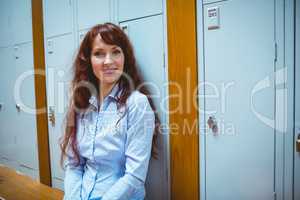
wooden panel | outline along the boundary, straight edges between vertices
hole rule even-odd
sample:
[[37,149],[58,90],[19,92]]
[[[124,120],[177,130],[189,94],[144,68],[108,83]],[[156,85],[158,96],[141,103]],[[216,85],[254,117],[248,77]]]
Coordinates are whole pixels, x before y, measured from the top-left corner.
[[13,170],[6,167],[1,167],[0,165],[0,199],[2,197],[8,200],[10,199],[17,200],[22,200],[26,199],[35,200],[58,200],[63,198],[63,192],[57,189],[51,188],[38,182],[33,180],[27,176],[22,175],[18,174]]
[[43,112],[37,113],[36,117],[37,125],[38,152],[39,162],[40,182],[50,186],[51,184],[50,160],[49,147],[47,119],[47,110],[46,91],[45,68],[44,43],[43,23],[42,0],[32,0],[32,9],[33,39],[34,59],[35,81],[35,88],[36,108]]
[[169,92],[170,98],[169,102],[170,116],[169,114],[170,124],[170,150],[171,154],[170,159],[171,169],[171,200],[180,200],[184,199],[195,200],[199,200],[199,171],[198,116],[197,112],[198,108],[196,94],[197,96],[197,63],[196,40],[196,4],[195,0],[174,0],[172,1],[167,1],[168,53],[169,83],[170,81]]

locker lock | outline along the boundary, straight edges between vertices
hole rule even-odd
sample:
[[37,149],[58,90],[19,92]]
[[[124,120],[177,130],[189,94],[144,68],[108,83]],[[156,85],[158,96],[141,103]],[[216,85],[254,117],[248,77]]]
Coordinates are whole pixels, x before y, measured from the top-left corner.
[[51,106],[49,108],[49,120],[52,126],[54,127],[55,125],[55,113],[54,108],[55,107]]
[[299,133],[296,140],[296,151],[299,152],[300,152],[300,133]]
[[21,108],[20,104],[16,104],[17,113],[18,112],[22,111],[21,110]]
[[212,128],[212,132],[215,134],[213,135],[216,135],[218,131],[218,127],[216,118],[214,116],[210,116],[208,120],[207,121],[208,126],[211,130]]

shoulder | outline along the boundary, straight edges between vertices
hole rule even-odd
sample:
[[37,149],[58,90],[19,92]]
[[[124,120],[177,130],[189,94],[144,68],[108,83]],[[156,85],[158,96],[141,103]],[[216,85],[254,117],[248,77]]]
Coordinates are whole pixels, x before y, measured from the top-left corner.
[[146,95],[137,90],[134,90],[130,95],[127,100],[127,106],[150,106],[149,101]]
[[152,113],[153,111],[150,105],[150,103],[147,96],[139,91],[136,90],[131,93],[131,94],[128,98],[126,104],[127,108],[129,112],[130,113],[134,113],[145,114],[145,112],[149,112]]
[[141,125],[144,123],[154,123],[155,117],[154,112],[151,106],[150,105],[148,98],[146,95],[140,92],[135,90],[131,94],[128,98],[126,103],[128,118],[128,123],[129,127],[138,122],[143,121],[143,123],[138,124]]

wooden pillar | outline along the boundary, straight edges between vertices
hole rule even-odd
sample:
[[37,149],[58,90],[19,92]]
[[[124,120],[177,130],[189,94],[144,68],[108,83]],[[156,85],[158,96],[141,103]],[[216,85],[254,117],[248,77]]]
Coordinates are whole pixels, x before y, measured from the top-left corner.
[[35,91],[36,109],[42,112],[36,114],[37,131],[38,149],[39,166],[40,180],[41,183],[51,186],[51,175],[50,160],[49,145],[47,113],[47,107],[46,84],[46,75],[45,62],[44,41],[43,18],[43,9],[42,0],[32,0],[32,21],[33,43],[34,56],[35,86]]
[[187,199],[190,200],[199,200],[199,169],[198,118],[197,89],[198,82],[197,77],[196,22],[196,0],[169,0],[167,3],[168,56],[169,82],[170,83],[169,90],[169,106],[170,112],[169,117],[170,121],[170,141],[171,191],[171,200],[178,200]]

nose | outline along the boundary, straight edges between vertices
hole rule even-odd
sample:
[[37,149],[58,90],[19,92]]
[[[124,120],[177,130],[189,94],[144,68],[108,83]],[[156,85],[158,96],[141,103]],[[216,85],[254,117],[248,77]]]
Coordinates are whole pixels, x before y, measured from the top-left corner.
[[113,61],[110,53],[107,53],[105,58],[104,63],[104,64],[108,65],[106,64],[111,64]]

